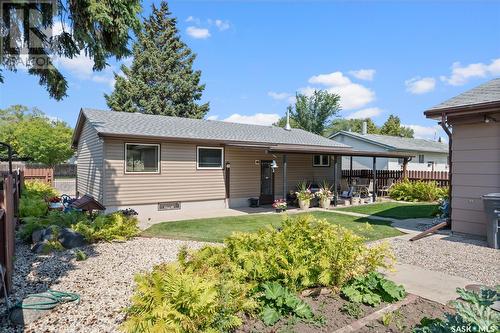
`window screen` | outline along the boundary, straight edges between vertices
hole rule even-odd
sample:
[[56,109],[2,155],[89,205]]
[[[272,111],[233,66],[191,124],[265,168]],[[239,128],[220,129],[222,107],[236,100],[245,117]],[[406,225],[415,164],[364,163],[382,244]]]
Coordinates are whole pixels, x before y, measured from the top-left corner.
[[198,147],[198,168],[222,168],[223,162],[223,148],[212,148]]
[[142,172],[159,173],[159,145],[135,144],[126,144],[126,173]]

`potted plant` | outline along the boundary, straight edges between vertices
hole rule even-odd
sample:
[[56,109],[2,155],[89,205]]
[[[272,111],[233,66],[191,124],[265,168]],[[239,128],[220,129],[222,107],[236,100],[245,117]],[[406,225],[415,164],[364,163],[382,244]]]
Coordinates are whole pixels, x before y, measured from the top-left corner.
[[311,201],[311,200],[314,196],[311,192],[306,182],[302,182],[297,185],[298,192],[297,190],[296,194],[299,204],[299,206],[301,210],[305,210],[309,209]]
[[274,200],[273,207],[277,213],[282,213],[280,212],[286,211],[287,207],[287,202],[283,199],[276,199],[278,200]]
[[333,194],[331,190],[331,186],[327,183],[329,182],[324,181],[320,187],[320,189],[315,194],[315,196],[319,199],[319,203],[320,207],[325,209],[329,208]]

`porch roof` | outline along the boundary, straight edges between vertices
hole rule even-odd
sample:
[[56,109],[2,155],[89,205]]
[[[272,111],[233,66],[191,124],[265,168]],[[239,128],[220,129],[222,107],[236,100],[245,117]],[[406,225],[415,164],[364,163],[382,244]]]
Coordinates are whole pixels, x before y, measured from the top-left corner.
[[390,158],[410,158],[416,156],[412,153],[407,152],[381,151],[367,151],[329,147],[325,147],[304,145],[256,145],[234,144],[225,144],[228,146],[240,147],[250,149],[264,149],[271,153],[303,154],[323,154],[343,156],[373,157]]

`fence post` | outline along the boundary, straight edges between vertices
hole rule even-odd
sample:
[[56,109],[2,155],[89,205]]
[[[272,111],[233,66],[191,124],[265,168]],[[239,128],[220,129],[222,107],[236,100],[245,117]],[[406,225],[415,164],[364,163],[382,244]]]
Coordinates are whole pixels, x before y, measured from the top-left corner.
[[4,214],[4,221],[3,230],[0,231],[4,233],[4,259],[4,265],[6,269],[6,279],[5,283],[8,292],[10,292],[12,288],[12,281],[13,263],[15,244],[14,245],[15,238],[14,229],[15,231],[14,208],[14,187],[13,176],[10,174],[4,178],[4,200],[3,204]]

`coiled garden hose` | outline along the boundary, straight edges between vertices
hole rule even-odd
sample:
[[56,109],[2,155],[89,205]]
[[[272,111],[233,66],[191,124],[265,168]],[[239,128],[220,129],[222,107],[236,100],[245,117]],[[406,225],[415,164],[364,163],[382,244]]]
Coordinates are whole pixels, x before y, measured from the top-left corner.
[[30,294],[24,299],[33,298],[37,298],[46,299],[47,301],[36,302],[36,303],[25,304],[21,301],[16,304],[14,308],[28,309],[37,310],[49,310],[54,308],[60,303],[75,302],[80,303],[80,297],[77,293],[63,292],[49,289],[47,292],[34,294]]

